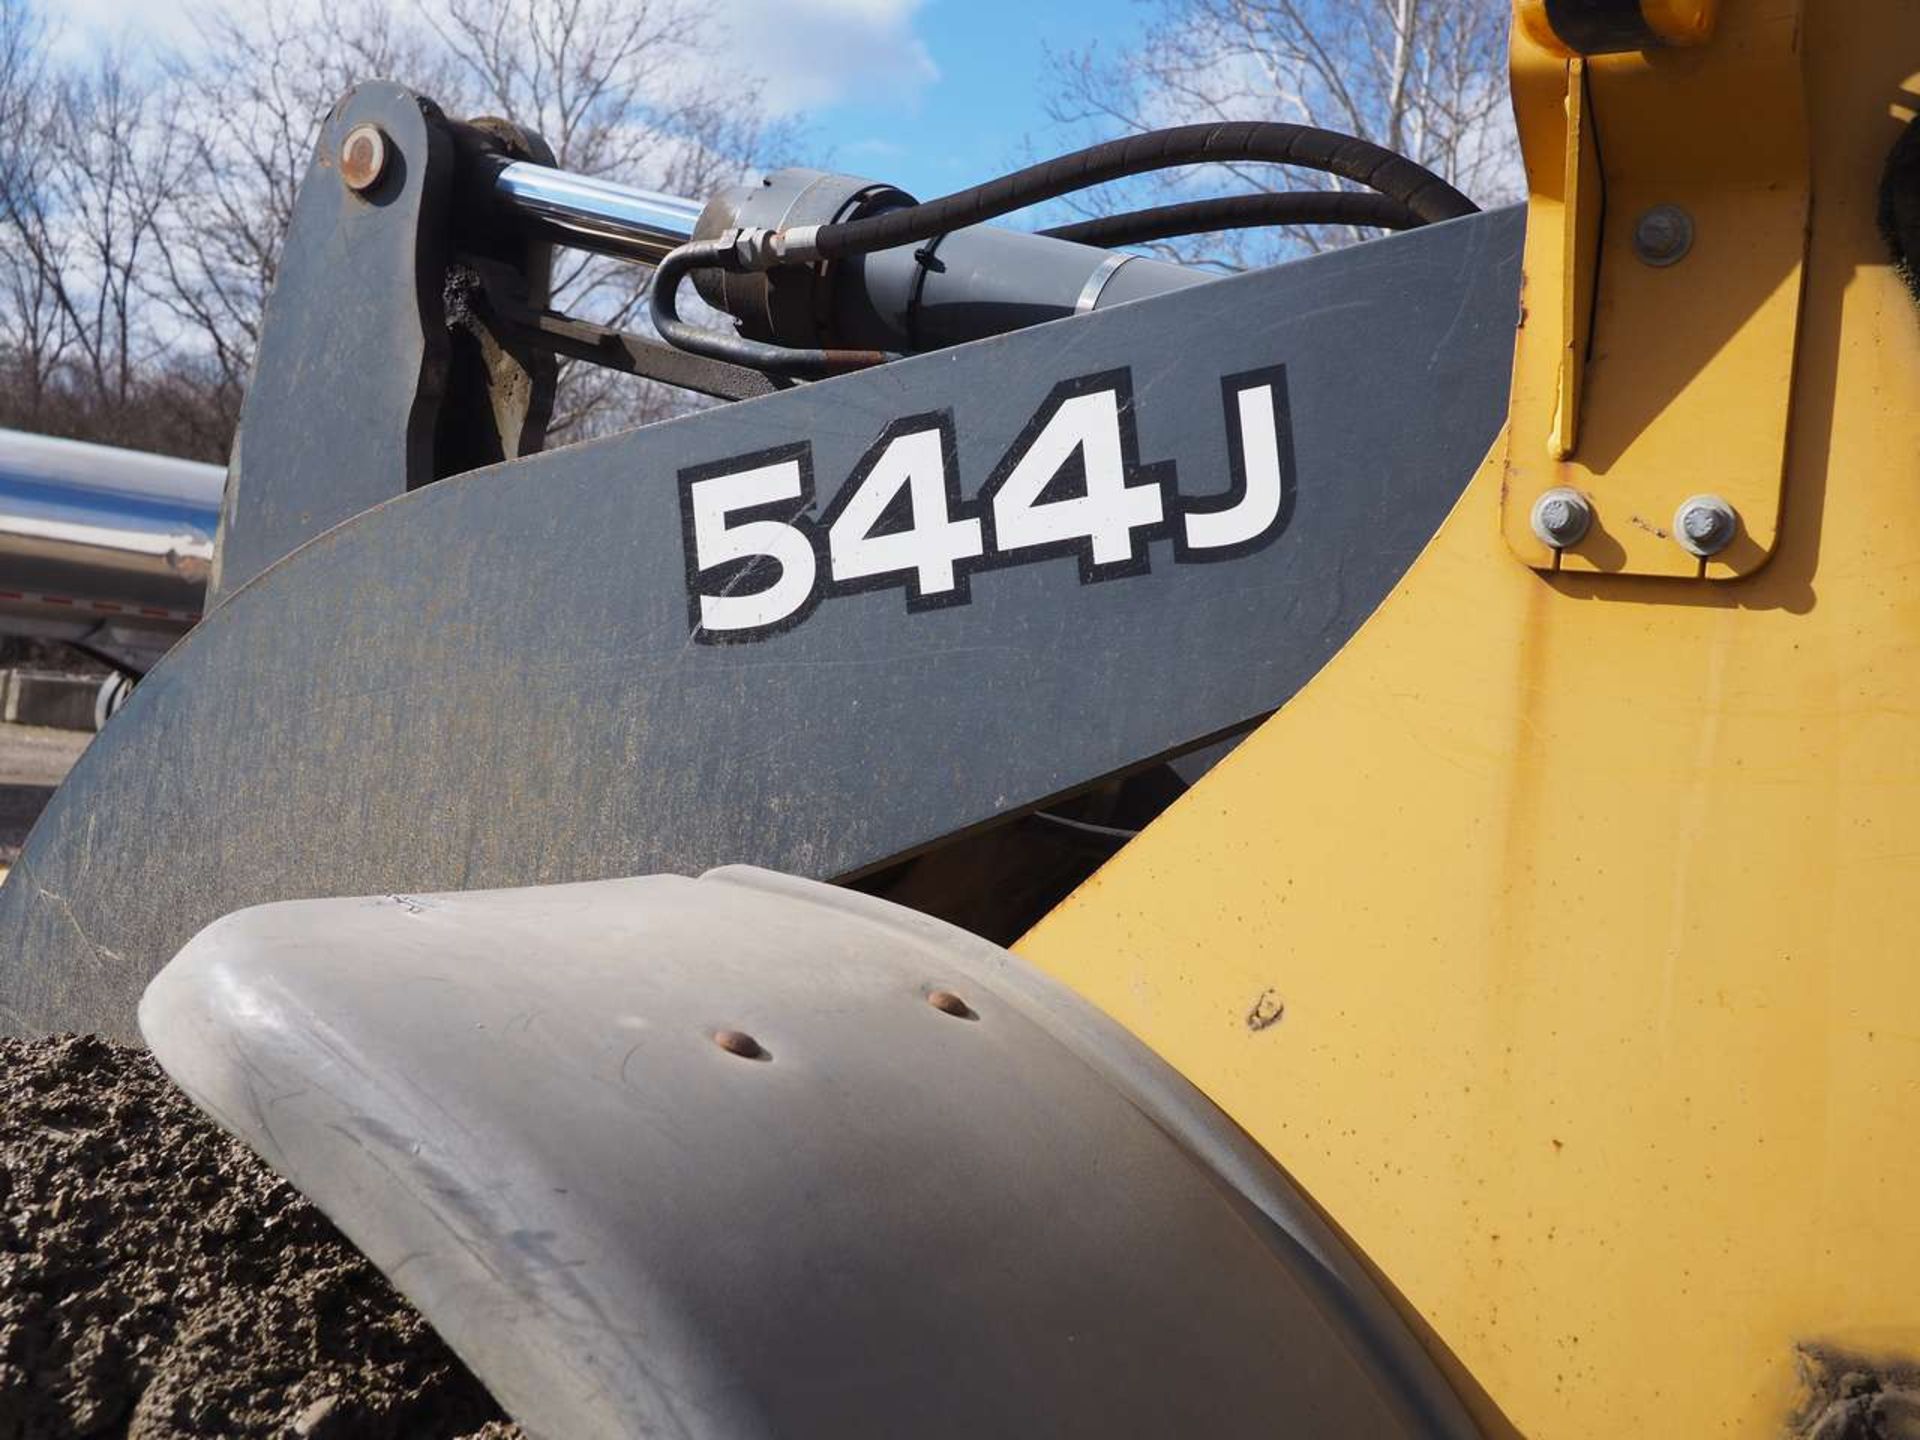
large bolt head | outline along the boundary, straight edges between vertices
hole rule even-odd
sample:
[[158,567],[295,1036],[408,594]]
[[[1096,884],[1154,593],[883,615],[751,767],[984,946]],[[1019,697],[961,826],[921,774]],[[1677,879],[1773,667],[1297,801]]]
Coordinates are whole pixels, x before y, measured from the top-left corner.
[[1684,501],[1676,512],[1673,536],[1680,545],[1694,555],[1705,558],[1721,552],[1732,542],[1738,532],[1738,516],[1734,508],[1719,496],[1699,495]]
[[1636,255],[1646,264],[1657,267],[1669,266],[1678,262],[1690,251],[1694,236],[1693,222],[1687,211],[1675,205],[1660,205],[1647,210],[1636,223],[1633,242]]
[[375,124],[363,123],[353,127],[343,140],[339,156],[339,167],[342,180],[349,189],[357,193],[364,193],[377,185],[387,169],[390,147],[384,133]]
[[1558,487],[1545,492],[1536,500],[1531,513],[1531,524],[1536,537],[1551,548],[1564,549],[1578,544],[1588,534],[1593,518],[1592,505],[1582,493],[1567,487]]

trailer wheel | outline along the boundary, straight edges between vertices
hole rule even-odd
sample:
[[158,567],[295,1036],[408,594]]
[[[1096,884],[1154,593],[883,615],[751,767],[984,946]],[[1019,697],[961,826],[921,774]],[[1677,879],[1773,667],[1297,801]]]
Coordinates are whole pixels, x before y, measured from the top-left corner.
[[134,678],[122,672],[116,671],[109,674],[102,682],[97,692],[94,707],[94,725],[96,732],[105,728],[107,723],[126,701],[135,683]]

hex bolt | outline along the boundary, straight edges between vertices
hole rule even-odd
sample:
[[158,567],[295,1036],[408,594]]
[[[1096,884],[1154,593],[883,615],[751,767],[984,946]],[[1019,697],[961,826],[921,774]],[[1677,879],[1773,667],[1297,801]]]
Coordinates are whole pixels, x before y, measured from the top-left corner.
[[737,1057],[755,1060],[770,1058],[764,1048],[752,1035],[736,1030],[718,1030],[711,1036],[715,1044],[724,1051]]
[[928,994],[927,1001],[935,1009],[945,1014],[961,1019],[978,1019],[977,1015],[965,1001],[955,993],[945,990],[934,990]]
[[1678,205],[1664,204],[1653,207],[1642,214],[1636,223],[1633,239],[1635,253],[1642,262],[1653,267],[1669,267],[1685,257],[1693,244],[1694,228],[1691,216]]
[[1737,513],[1727,501],[1715,495],[1696,495],[1684,501],[1675,513],[1674,538],[1684,549],[1701,558],[1711,557],[1725,549],[1738,534],[1739,524]]
[[1531,511],[1531,526],[1537,538],[1550,547],[1559,550],[1577,545],[1587,534],[1593,522],[1593,509],[1587,498],[1576,490],[1565,487],[1557,487],[1540,494]]
[[362,123],[353,127],[342,142],[339,157],[340,175],[347,187],[357,193],[365,193],[378,183],[387,169],[389,145],[383,130],[371,123]]

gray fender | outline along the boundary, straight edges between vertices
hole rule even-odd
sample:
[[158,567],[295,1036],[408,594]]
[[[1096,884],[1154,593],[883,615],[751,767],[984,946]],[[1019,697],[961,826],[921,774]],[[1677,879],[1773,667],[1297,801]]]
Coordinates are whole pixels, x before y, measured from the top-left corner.
[[1362,1267],[1274,1164],[1191,1085],[1085,1002],[999,948],[898,906],[816,883],[735,867],[699,878],[659,877],[485,892],[276,903],[230,914],[196,936],[146,990],[139,1022],[158,1060],[197,1102],[308,1195],[406,1294],[530,1433],[553,1440],[624,1436],[1123,1435],[1470,1436],[1475,1430],[1434,1366]]

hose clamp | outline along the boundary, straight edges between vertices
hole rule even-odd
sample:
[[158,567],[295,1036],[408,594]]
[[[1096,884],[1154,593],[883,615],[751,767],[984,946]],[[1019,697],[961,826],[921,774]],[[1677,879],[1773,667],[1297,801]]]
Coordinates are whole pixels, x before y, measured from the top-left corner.
[[1104,290],[1112,278],[1123,266],[1136,257],[1130,254],[1115,253],[1108,256],[1092,271],[1081,291],[1074,308],[1076,314],[1085,314],[1095,309]]

